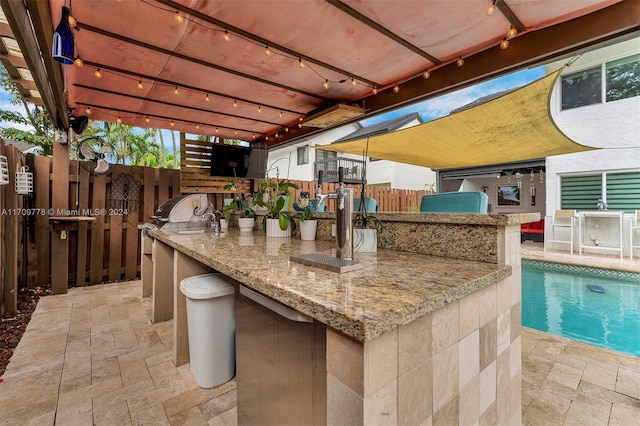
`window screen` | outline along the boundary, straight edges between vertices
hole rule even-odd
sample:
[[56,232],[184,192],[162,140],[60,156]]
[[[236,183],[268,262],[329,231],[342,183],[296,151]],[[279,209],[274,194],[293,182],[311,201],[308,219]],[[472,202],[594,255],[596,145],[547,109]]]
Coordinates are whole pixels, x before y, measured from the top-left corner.
[[638,96],[640,96],[640,53],[632,56],[606,63],[606,101],[608,102]]
[[598,199],[602,199],[602,176],[600,174],[588,176],[561,177],[561,208],[572,210],[596,210]]
[[297,150],[297,165],[309,164],[309,148],[306,146],[302,147],[298,147]]
[[597,67],[567,75],[562,77],[562,110],[565,110],[588,105],[602,103],[602,84],[601,67]]
[[630,172],[628,173],[608,173],[606,176],[606,199],[609,210],[623,210],[629,214],[640,208],[640,172]]

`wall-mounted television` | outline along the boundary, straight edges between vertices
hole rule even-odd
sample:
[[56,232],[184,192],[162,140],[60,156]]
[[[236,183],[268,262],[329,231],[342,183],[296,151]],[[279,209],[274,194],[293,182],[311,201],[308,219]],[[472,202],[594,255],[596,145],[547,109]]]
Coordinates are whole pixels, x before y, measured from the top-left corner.
[[250,147],[246,146],[223,144],[213,144],[212,148],[210,176],[248,178],[263,178],[265,174],[267,158],[267,150],[261,146],[255,145]]

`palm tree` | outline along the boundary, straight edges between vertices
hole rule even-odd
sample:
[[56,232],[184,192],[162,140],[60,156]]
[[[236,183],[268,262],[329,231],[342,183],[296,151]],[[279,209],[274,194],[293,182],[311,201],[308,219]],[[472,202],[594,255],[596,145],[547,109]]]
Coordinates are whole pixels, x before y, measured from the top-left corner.
[[160,166],[166,168],[167,164],[166,162],[165,149],[165,145],[162,131],[158,129],[156,129],[156,135],[160,141],[160,148],[161,146],[160,155]]
[[179,167],[177,163],[177,156],[176,154],[177,150],[175,132],[173,131],[169,132],[171,133],[173,148],[173,168],[176,169]]

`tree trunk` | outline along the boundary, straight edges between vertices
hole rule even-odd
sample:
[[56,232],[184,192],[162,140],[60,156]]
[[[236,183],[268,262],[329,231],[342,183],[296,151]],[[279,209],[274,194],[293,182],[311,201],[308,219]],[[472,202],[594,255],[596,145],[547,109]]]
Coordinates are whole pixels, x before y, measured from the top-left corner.
[[176,140],[174,131],[171,131],[172,140],[173,148],[173,168],[178,170],[177,155]]
[[165,152],[165,147],[163,135],[161,129],[157,129],[156,131],[159,138],[161,147],[160,158],[160,163],[163,168],[167,168]]

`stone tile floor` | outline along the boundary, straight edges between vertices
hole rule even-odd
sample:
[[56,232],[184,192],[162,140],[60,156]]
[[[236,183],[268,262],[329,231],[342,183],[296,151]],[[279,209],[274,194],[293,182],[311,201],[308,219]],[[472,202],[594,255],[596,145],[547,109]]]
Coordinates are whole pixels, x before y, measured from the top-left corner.
[[[0,425],[188,425],[193,424],[236,425],[236,397],[234,380],[211,390],[198,388],[187,364],[176,368],[171,360],[172,321],[155,324],[150,323],[151,300],[141,298],[141,281],[133,281],[71,289],[68,294],[42,298],[0,384]],[[640,359],[529,329],[523,329],[522,350],[523,373],[522,394],[523,424],[528,425],[637,425],[640,418]],[[524,243],[522,257],[560,260],[564,255],[557,253],[543,253],[540,246]],[[640,261],[629,261],[619,269],[640,270]],[[579,260],[588,264],[610,261],[583,256]]]

